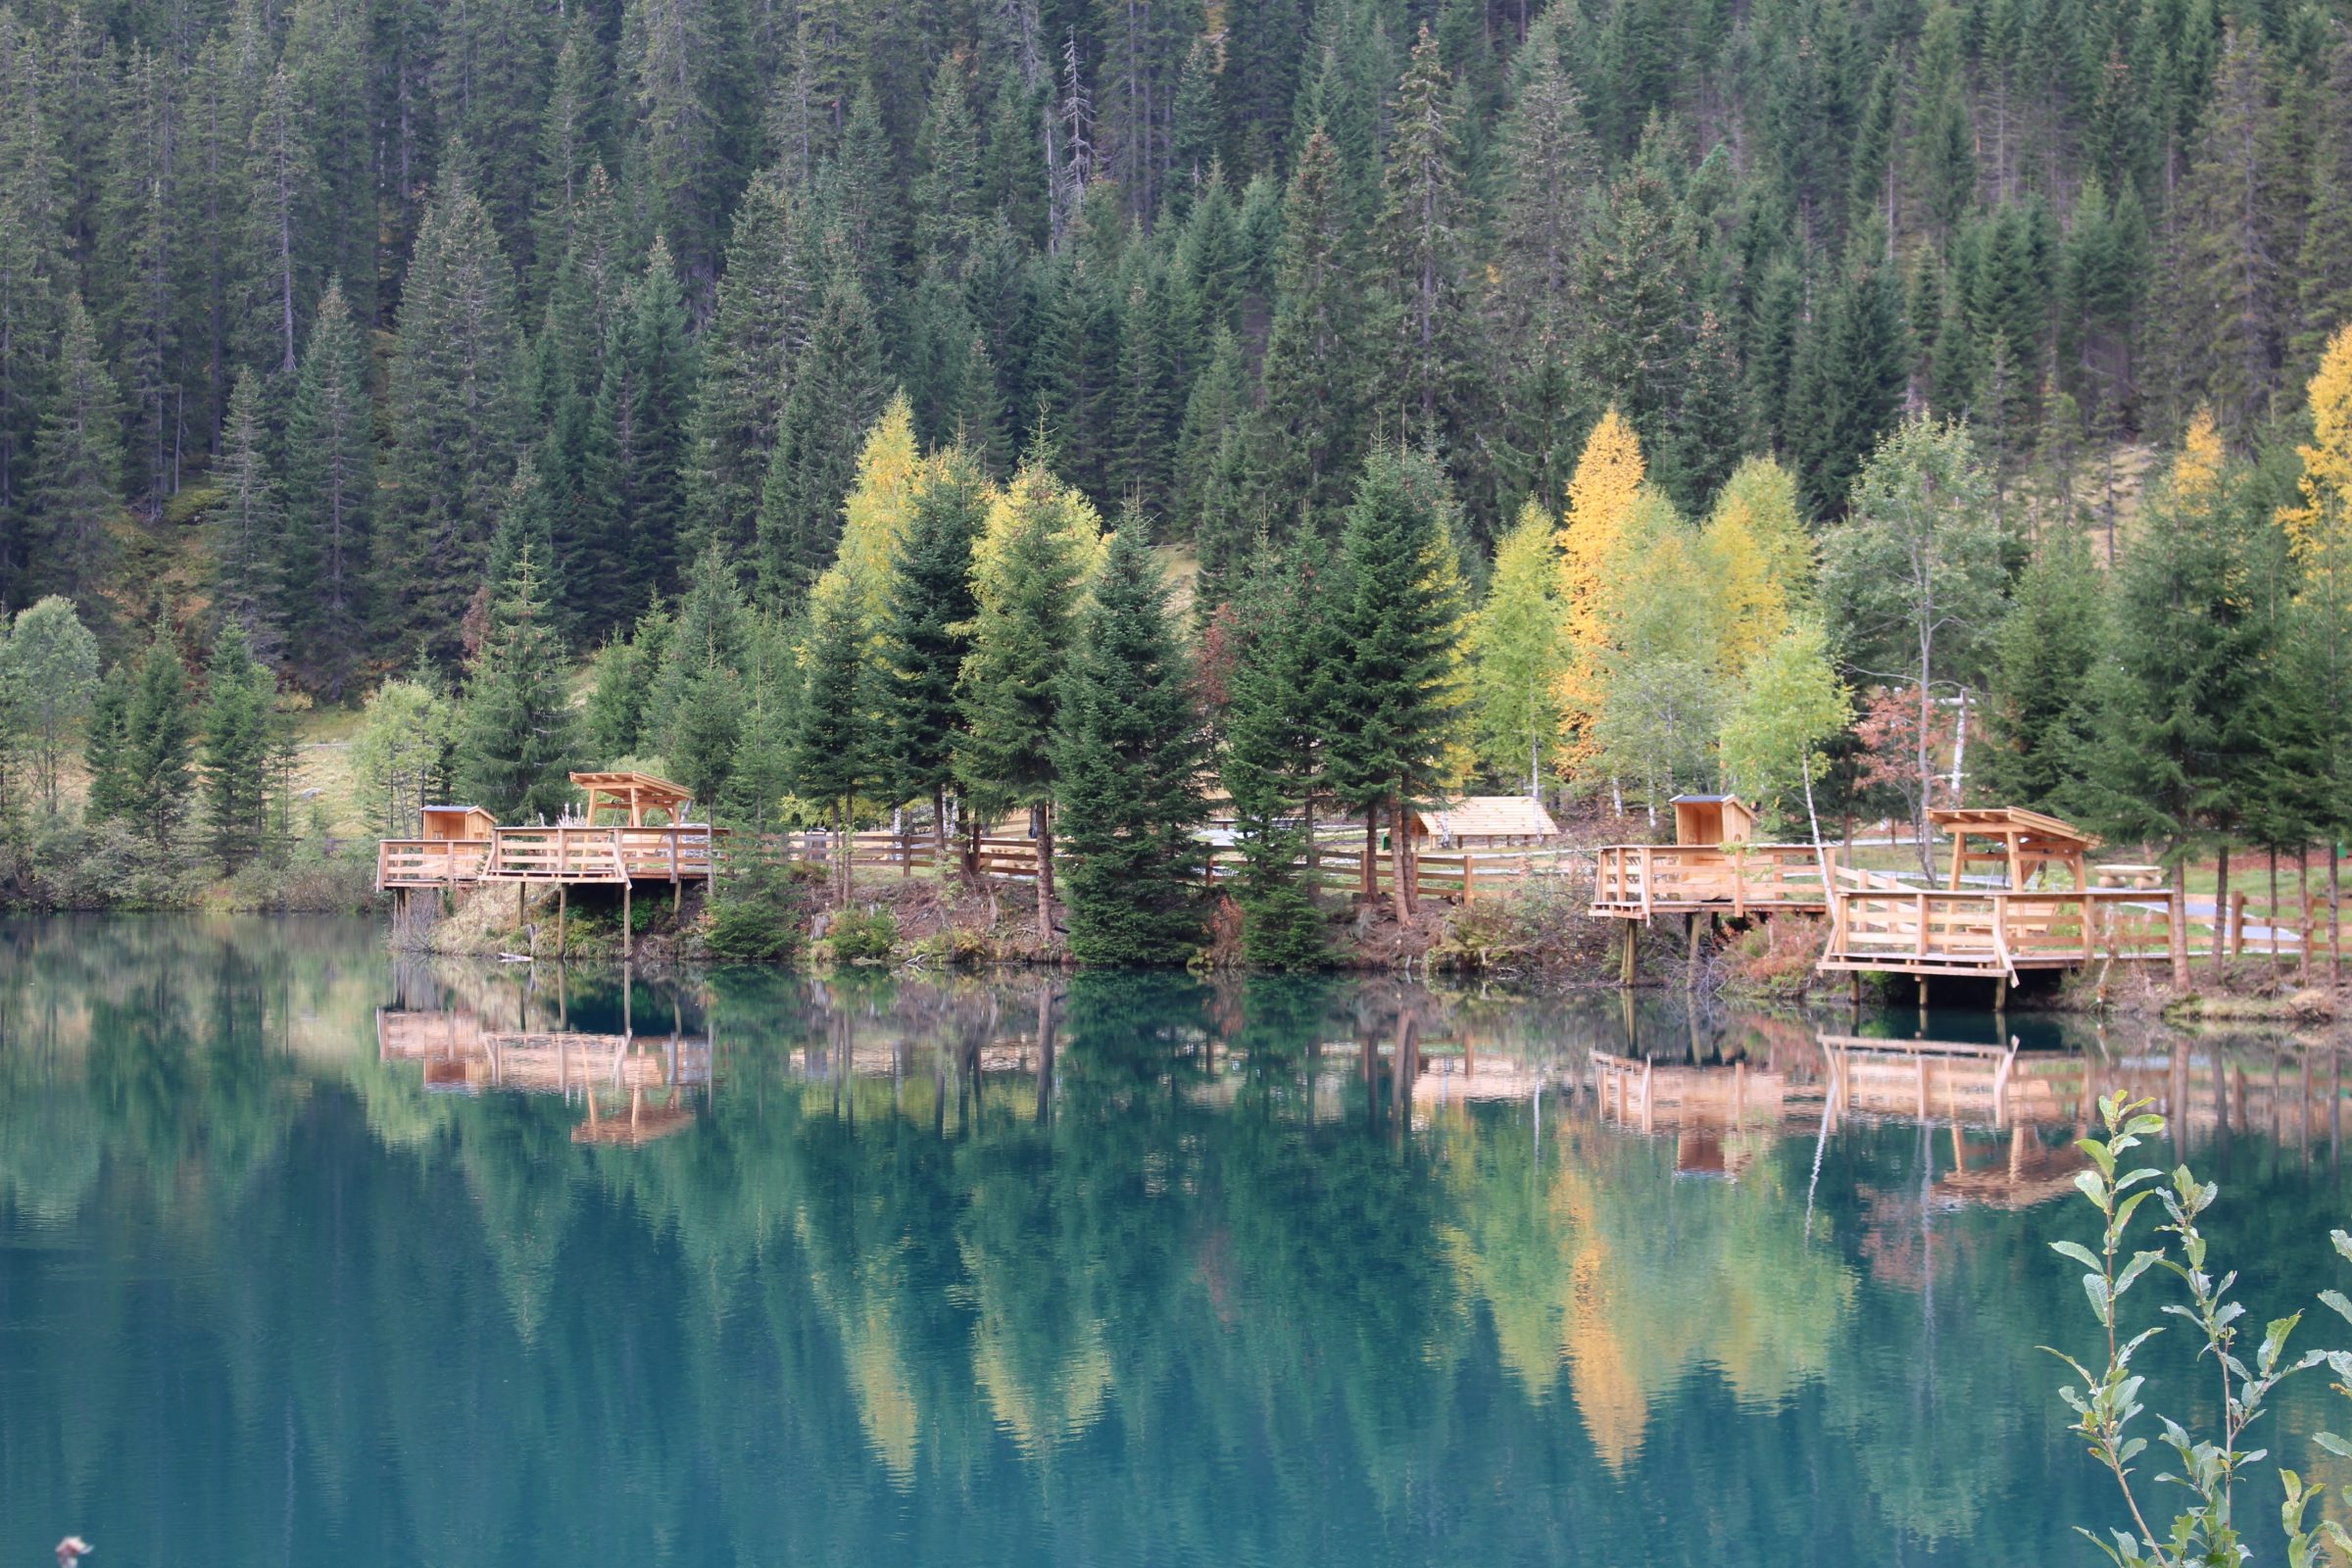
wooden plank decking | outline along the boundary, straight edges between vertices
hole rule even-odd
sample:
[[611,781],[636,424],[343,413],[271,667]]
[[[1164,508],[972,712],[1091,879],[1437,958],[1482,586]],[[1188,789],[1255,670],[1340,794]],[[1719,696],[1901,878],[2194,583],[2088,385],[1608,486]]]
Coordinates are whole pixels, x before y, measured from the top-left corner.
[[2076,967],[2107,957],[2134,958],[2167,953],[2173,909],[2167,896],[2125,887],[2049,891],[1919,889],[1867,872],[1836,867],[1830,903],[1831,924],[1820,970],[1995,977],[2015,981],[2021,969]]
[[550,827],[496,827],[488,840],[379,840],[377,889],[453,888],[481,882],[608,885],[647,881],[673,883],[708,880],[718,858],[721,833],[705,824],[668,827],[561,825]]

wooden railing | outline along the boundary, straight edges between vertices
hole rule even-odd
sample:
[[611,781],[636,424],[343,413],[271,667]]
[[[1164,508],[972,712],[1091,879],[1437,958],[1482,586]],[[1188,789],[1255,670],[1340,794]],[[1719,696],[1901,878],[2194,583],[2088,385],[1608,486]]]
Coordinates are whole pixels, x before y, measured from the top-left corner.
[[709,825],[689,824],[672,827],[634,827],[571,825],[495,828],[482,875],[492,880],[580,883],[617,883],[627,879],[701,880],[710,877],[714,859],[714,832]]
[[1834,968],[1893,968],[1908,972],[1936,970],[2014,976],[2019,966],[2048,967],[2089,962],[2101,956],[2138,956],[2166,950],[2172,908],[2167,897],[2132,889],[1958,892],[1887,886],[1886,880],[1841,867],[1836,869],[1831,930],[1822,964]]
[[400,887],[453,887],[478,879],[491,845],[489,840],[381,840],[375,885],[378,890]]
[[1749,845],[1642,845],[1601,847],[1597,852],[1593,905],[1594,912],[1648,915],[1653,909],[1720,908],[1739,916],[1753,908],[1821,908],[1826,902],[1819,861],[1813,849],[1805,845],[1755,844]]

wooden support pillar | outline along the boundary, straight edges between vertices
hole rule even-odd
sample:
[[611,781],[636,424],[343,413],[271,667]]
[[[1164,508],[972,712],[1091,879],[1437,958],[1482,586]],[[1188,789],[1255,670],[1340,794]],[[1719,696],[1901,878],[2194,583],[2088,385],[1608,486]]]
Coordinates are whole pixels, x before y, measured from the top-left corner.
[[520,881],[516,882],[516,917],[518,928],[525,922],[525,912],[526,885]]
[[624,872],[622,884],[623,891],[622,929],[623,955],[625,960],[633,955],[632,887]]
[[1687,991],[1694,990],[1700,962],[1700,946],[1703,917],[1695,911],[1687,916],[1688,944],[1685,982]]
[[1631,988],[1635,982],[1637,966],[1637,947],[1639,922],[1630,919],[1623,921],[1623,939],[1621,956],[1620,981],[1622,987]]
[[557,956],[560,960],[565,956],[567,949],[567,884],[559,883]]

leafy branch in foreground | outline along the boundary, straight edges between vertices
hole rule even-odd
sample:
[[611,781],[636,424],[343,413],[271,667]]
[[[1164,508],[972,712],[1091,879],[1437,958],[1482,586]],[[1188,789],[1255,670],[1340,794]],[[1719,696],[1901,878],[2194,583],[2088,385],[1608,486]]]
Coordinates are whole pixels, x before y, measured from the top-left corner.
[[[2337,1392],[2352,1396],[2352,1352],[2310,1350],[2288,1361],[2285,1346],[2302,1313],[2270,1321],[2248,1367],[2238,1349],[2245,1305],[2229,1298],[2237,1274],[2208,1269],[2209,1243],[2198,1222],[2219,1196],[2218,1184],[2198,1181],[2184,1164],[2165,1175],[2150,1165],[2119,1171],[2128,1152],[2165,1132],[2166,1120],[2121,1091],[2099,1102],[2106,1137],[2077,1140],[2093,1167],[2077,1175],[2077,1185],[2100,1211],[2104,1221],[2099,1251],[2071,1240],[2050,1244],[2055,1251],[2085,1266],[2082,1285],[2105,1335],[2105,1364],[2099,1372],[2048,1346],[2083,1382],[2060,1390],[2093,1457],[2114,1475],[2132,1519],[2132,1531],[2114,1530],[2112,1544],[2081,1529],[2120,1568],[2216,1568],[2242,1563],[2250,1556],[2233,1519],[2233,1491],[2242,1476],[2271,1457],[2270,1450],[2238,1446],[2274,1389],[2289,1376],[2325,1363],[2335,1374]],[[2133,1462],[2150,1445],[2131,1430],[2143,1413],[2144,1375],[2132,1369],[2133,1358],[2162,1329],[2155,1325],[2119,1340],[2121,1299],[2153,1268],[2177,1278],[2186,1297],[2160,1309],[2192,1325],[2200,1338],[2199,1361],[2211,1358],[2220,1384],[2220,1432],[2203,1436],[2160,1412],[2154,1418],[2178,1470],[2161,1471],[2155,1480],[2182,1488],[2190,1496],[2162,1537],[2151,1527],[2134,1482]],[[2332,1519],[2307,1529],[2304,1516],[2321,1492],[2281,1465],[2281,1521],[2290,1568],[2352,1562],[2352,1535]],[[2169,1217],[2152,1231],[2153,1247],[2128,1247],[2133,1215],[2152,1196]],[[2311,1440],[2328,1453],[2352,1458],[2352,1443],[2322,1431]],[[2319,1298],[2350,1322],[2352,1300],[2330,1289]],[[2352,1260],[2352,1235],[2337,1229],[2330,1237],[2338,1253]]]

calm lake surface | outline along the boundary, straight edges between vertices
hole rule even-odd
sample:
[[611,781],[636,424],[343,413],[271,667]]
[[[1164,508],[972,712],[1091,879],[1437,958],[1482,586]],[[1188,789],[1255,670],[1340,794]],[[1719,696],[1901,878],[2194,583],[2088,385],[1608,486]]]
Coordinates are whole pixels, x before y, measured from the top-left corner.
[[[1764,1018],[1363,983],[1089,976],[996,984],[722,973],[677,988],[584,968],[394,965],[368,923],[163,919],[0,925],[0,1564],[36,1564],[72,1530],[109,1565],[956,1564],[2056,1563],[2098,1560],[2068,1527],[2111,1518],[2112,1496],[2063,1426],[2046,1341],[2090,1353],[2094,1325],[2053,1237],[2092,1238],[2067,1144],[2082,1095],[2128,1079],[2186,1109],[2189,1157],[2225,1188],[2214,1229],[2260,1321],[2347,1280],[2326,1232],[2352,1219],[2341,1159],[2343,1082],[2332,1048],[2258,1036],[2187,1038],[2012,1019],[2024,1055],[1840,1044],[1841,1035],[1914,1036],[1919,1016]],[[2288,1430],[2352,1426],[2352,1409],[2314,1380],[2284,1404]],[[1997,1038],[1987,1015],[1935,1014],[1932,1038],[1983,1045]],[[2194,1411],[2178,1347],[2154,1368]],[[2352,1340],[2320,1309],[2309,1344]],[[2240,1513],[2276,1515],[2268,1476]]]

